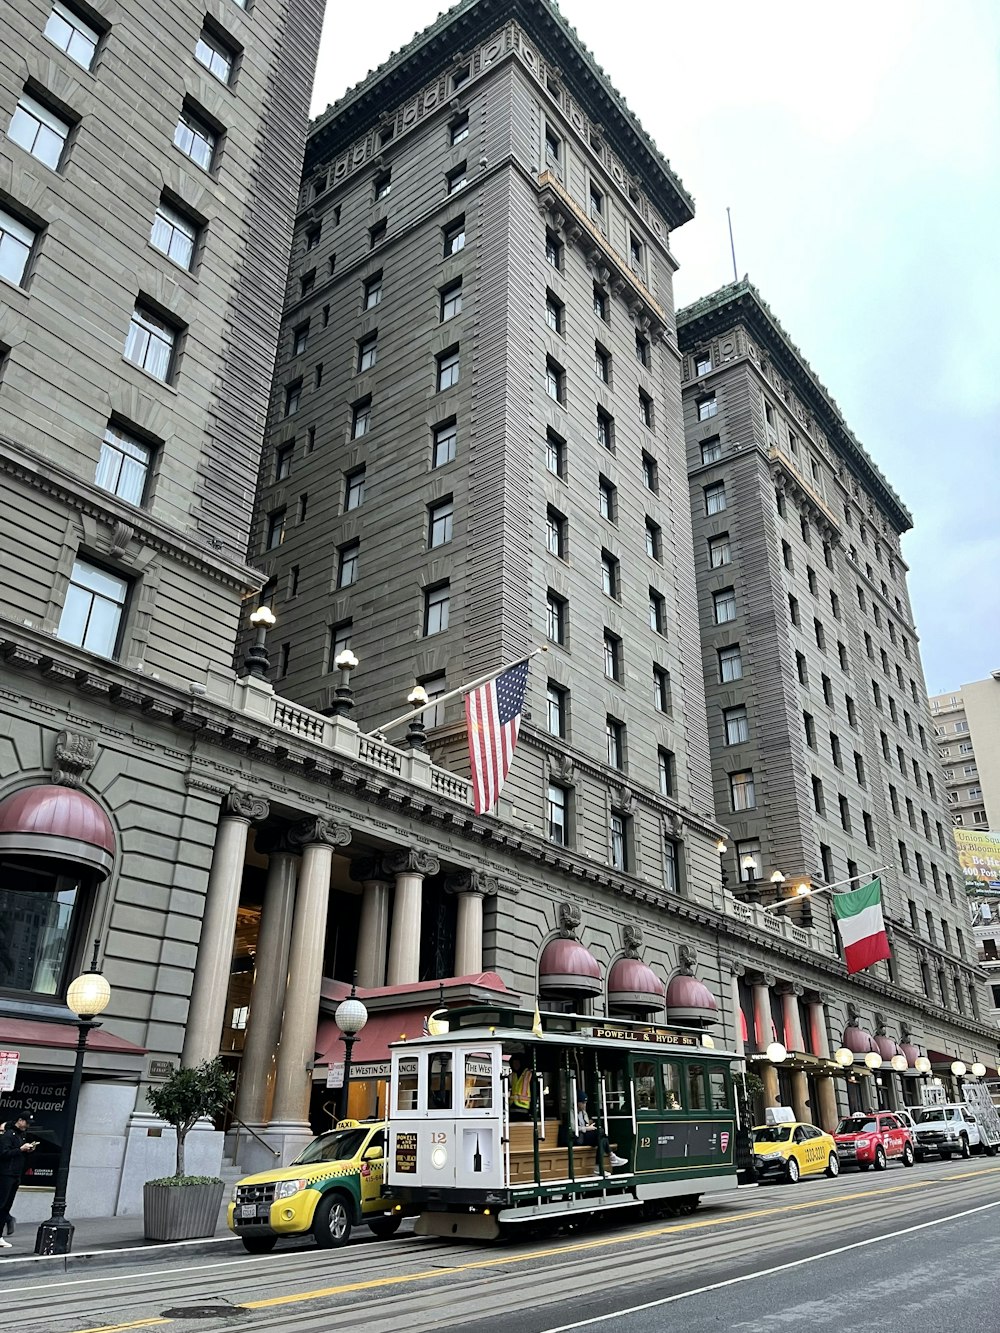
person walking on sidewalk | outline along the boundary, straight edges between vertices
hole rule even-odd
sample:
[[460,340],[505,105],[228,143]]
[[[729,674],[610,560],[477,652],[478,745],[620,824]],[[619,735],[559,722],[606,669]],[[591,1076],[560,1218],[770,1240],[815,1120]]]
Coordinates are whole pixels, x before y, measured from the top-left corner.
[[0,1136],[0,1248],[11,1248],[11,1244],[5,1236],[12,1228],[11,1209],[29,1157],[38,1143],[28,1140],[29,1117],[22,1111],[15,1111],[8,1117],[5,1130]]

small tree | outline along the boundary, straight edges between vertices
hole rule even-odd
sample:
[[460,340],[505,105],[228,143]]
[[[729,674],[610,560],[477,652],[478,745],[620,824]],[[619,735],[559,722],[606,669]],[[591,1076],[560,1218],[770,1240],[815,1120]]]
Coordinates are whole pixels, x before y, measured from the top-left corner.
[[176,1129],[176,1178],[184,1177],[184,1154],[186,1137],[200,1117],[218,1115],[225,1107],[231,1095],[234,1079],[224,1068],[219,1057],[192,1068],[178,1068],[161,1085],[147,1089],[147,1101],[154,1114]]

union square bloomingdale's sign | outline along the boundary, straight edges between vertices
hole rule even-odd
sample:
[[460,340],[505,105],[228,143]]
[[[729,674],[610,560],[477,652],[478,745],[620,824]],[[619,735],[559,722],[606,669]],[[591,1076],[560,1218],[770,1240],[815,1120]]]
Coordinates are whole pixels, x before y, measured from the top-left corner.
[[54,1188],[55,1176],[66,1125],[66,1104],[70,1081],[68,1074],[33,1070],[19,1070],[14,1090],[0,1094],[0,1122],[10,1122],[11,1113],[20,1110],[31,1117],[30,1139],[39,1140],[39,1147],[30,1156],[22,1181],[23,1186]]

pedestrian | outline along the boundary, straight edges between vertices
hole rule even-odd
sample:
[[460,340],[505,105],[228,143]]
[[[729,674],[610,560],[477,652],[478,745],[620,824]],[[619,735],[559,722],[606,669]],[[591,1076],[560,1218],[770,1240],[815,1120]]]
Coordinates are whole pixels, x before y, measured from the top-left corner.
[[12,1206],[30,1155],[38,1145],[27,1138],[31,1118],[19,1109],[11,1113],[0,1136],[0,1248],[11,1248],[11,1243],[5,1237],[13,1231]]
[[574,1120],[574,1142],[597,1148],[599,1158],[607,1157],[613,1170],[628,1165],[627,1159],[619,1156],[612,1151],[607,1137],[591,1119],[587,1110],[587,1097],[585,1093],[580,1093],[577,1098],[577,1107]]

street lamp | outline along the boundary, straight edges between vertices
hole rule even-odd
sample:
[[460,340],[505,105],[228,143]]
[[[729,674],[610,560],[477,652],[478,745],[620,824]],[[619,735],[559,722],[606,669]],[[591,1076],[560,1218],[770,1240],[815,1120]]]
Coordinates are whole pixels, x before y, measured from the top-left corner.
[[[410,722],[407,729],[406,742],[411,749],[425,749],[426,741],[425,719],[424,713],[420,711]],[[425,688],[417,683],[407,696],[407,701],[414,709],[419,708],[428,703],[429,697]]]
[[354,694],[350,687],[350,673],[358,667],[359,659],[350,648],[345,648],[336,655],[333,665],[341,674],[340,681],[334,692],[334,703],[328,711],[331,716],[348,718],[355,705]]
[[890,1065],[893,1070],[898,1073],[904,1072],[908,1067],[907,1056],[898,1054],[891,1057],[890,1061]]
[[267,680],[270,669],[270,662],[266,647],[267,632],[276,624],[276,617],[268,607],[262,606],[249,616],[249,622],[255,631],[255,637],[244,659],[244,664],[247,674],[258,679]]
[[846,1047],[841,1047],[834,1053],[834,1059],[838,1065],[845,1069],[853,1066],[854,1060],[854,1053]]
[[982,1062],[978,1061],[972,1064],[970,1072],[975,1078],[981,1078],[985,1076],[987,1068]]
[[740,859],[741,878],[746,887],[746,899],[752,903],[759,901],[760,895],[757,885],[757,874],[758,866],[756,856],[751,853],[744,853]]
[[966,1065],[961,1060],[955,1060],[950,1066],[952,1074],[958,1078],[963,1077],[967,1071]]
[[783,1043],[775,1041],[769,1044],[765,1051],[766,1058],[773,1064],[781,1064],[787,1059],[788,1055],[787,1049]]
[[336,1024],[341,1033],[345,1048],[344,1076],[338,1110],[338,1120],[346,1118],[348,1107],[349,1084],[353,1044],[368,1021],[368,1012],[366,1007],[356,994],[356,981],[357,973],[355,973],[350,996],[343,1000],[337,1008],[334,1016]]
[[67,1006],[77,1016],[78,1032],[75,1060],[65,1112],[66,1122],[55,1180],[55,1187],[50,1218],[38,1226],[34,1252],[38,1255],[66,1254],[71,1250],[74,1226],[65,1216],[68,1177],[82,1077],[86,1044],[90,1032],[101,1025],[95,1020],[107,1009],[111,996],[110,985],[99,969],[99,940],[95,940],[93,959],[89,970],[76,978],[69,986],[66,999]]
[[864,1062],[867,1068],[872,1071],[876,1071],[882,1067],[883,1061],[882,1056],[877,1052],[868,1052],[864,1058]]
[[929,1058],[925,1056],[918,1056],[914,1062],[914,1067],[920,1074],[925,1076],[930,1073],[932,1067]]

